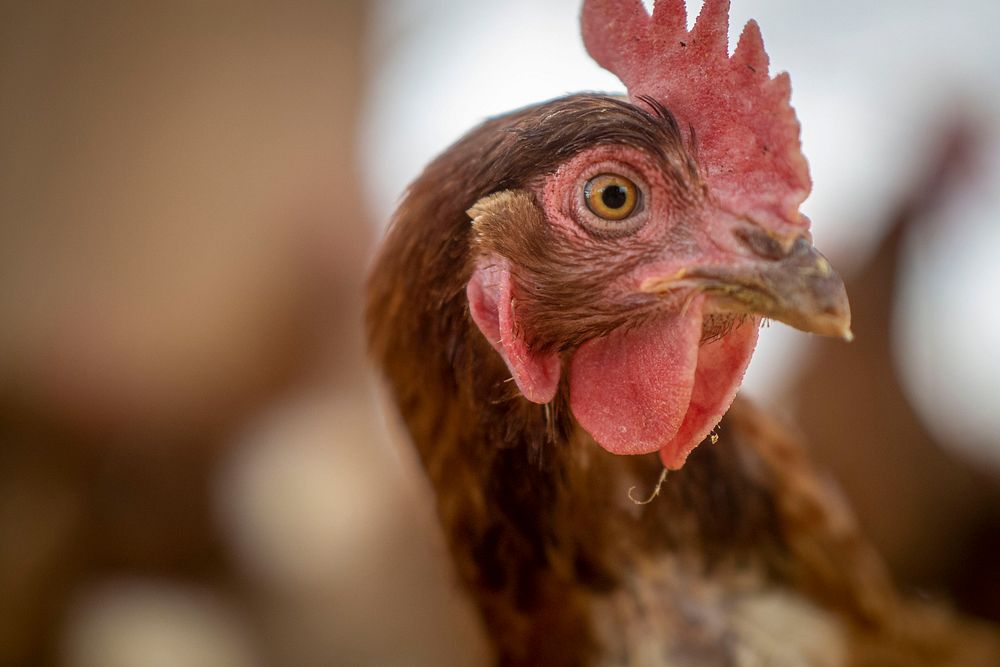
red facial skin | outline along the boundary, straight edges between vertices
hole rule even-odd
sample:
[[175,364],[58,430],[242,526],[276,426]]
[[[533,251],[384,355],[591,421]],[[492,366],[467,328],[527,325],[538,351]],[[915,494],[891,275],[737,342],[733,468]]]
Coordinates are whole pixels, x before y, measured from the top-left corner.
[[[705,297],[694,293],[678,307],[667,308],[663,315],[637,328],[587,342],[576,353],[568,368],[571,408],[578,422],[605,448],[617,454],[641,454],[659,450],[665,466],[674,469],[681,467],[690,452],[710,433],[733,401],[755,346],[758,329],[755,322],[746,322],[718,340],[700,345],[705,310],[712,307]],[[686,267],[737,262],[739,251],[727,225],[732,216],[705,215],[705,202],[697,202],[692,211],[684,206],[653,162],[637,151],[619,146],[607,146],[583,153],[548,178],[540,194],[547,220],[566,234],[579,234],[582,226],[574,219],[573,209],[581,205],[579,184],[600,173],[637,174],[644,191],[645,223],[635,232],[642,240],[663,250],[655,262],[641,267],[624,290],[639,290],[646,278],[674,275]],[[680,246],[669,243],[670,233],[679,224],[693,243]]]
[[[683,276],[694,268],[749,268],[748,249],[737,241],[737,229],[752,227],[775,239],[808,238],[809,221],[797,211],[811,188],[808,167],[800,151],[798,122],[790,105],[789,76],[769,77],[769,63],[757,24],[748,22],[731,57],[728,52],[729,0],[706,0],[693,29],[687,30],[685,0],[657,0],[651,16],[639,0],[586,0],[582,14],[583,39],[591,56],[625,83],[633,105],[651,99],[671,110],[699,167],[697,187],[684,187],[666,177],[649,156],[623,145],[609,145],[583,151],[537,183],[533,191],[548,224],[567,240],[585,243],[593,238],[581,192],[587,180],[601,173],[621,173],[639,185],[646,208],[636,214],[634,234],[642,253],[642,261],[593,298],[627,306],[651,279],[671,284],[653,318],[646,313],[608,333],[583,342],[561,369],[558,354],[534,352],[517,312],[517,291],[509,263],[498,257],[482,259],[467,288],[473,318],[504,358],[521,391],[530,401],[547,402],[555,396],[561,371],[567,372],[571,408],[577,421],[603,447],[619,455],[659,451],[666,467],[679,469],[692,449],[712,431],[735,397],[756,343],[759,318],[744,315],[737,325],[714,329],[721,303]],[[608,261],[631,267],[630,258],[609,252]]]
[[[659,451],[666,467],[680,468],[690,452],[711,432],[733,401],[757,340],[758,319],[749,317],[722,337],[703,343],[703,316],[714,311],[714,301],[691,285],[666,298],[656,314],[637,326],[627,325],[603,337],[588,340],[573,353],[566,368],[571,408],[577,421],[602,447],[616,454],[642,454]],[[673,275],[695,266],[738,265],[747,253],[734,239],[731,228],[740,219],[719,209],[709,198],[679,192],[649,156],[631,147],[611,145],[584,151],[538,183],[534,189],[547,223],[573,243],[593,242],[593,232],[588,229],[582,185],[598,174],[611,173],[628,176],[642,191],[642,207],[626,224],[640,226],[631,233],[643,247],[655,249],[647,260],[595,298],[611,300],[640,292],[646,279]],[[561,371],[558,353],[536,354],[525,341],[531,337],[518,320],[516,291],[506,259],[492,258],[478,267],[467,289],[473,319],[503,357],[525,398],[542,404],[556,394]],[[609,253],[608,262],[627,260]]]

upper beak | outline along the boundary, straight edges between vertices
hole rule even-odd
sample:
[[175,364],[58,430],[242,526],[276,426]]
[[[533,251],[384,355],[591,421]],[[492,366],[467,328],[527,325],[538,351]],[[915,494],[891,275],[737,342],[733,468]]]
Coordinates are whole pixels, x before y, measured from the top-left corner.
[[775,252],[775,241],[762,238],[763,232],[754,231],[742,238],[753,249],[766,248],[767,252],[757,251],[759,259],[730,266],[699,266],[687,268],[668,278],[654,278],[645,281],[641,288],[646,293],[658,293],[676,289],[681,281],[713,295],[718,306],[726,310],[749,313],[781,321],[802,331],[837,337],[852,341],[850,308],[844,284],[823,255],[804,238],[796,239],[787,252]]

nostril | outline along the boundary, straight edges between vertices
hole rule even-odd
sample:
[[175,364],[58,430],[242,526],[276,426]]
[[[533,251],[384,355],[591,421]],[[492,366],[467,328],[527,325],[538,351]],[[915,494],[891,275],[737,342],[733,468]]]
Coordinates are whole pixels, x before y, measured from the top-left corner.
[[[787,246],[787,255],[796,255],[811,254],[813,249],[812,243],[806,238],[802,236],[798,236]],[[824,258],[820,257],[817,266],[826,273],[829,273],[829,265]],[[826,270],[822,269],[825,264]]]
[[794,243],[786,245],[772,235],[761,229],[741,227],[732,232],[740,242],[754,254],[764,259],[775,261],[786,258],[796,249],[800,242],[806,242],[799,236]]

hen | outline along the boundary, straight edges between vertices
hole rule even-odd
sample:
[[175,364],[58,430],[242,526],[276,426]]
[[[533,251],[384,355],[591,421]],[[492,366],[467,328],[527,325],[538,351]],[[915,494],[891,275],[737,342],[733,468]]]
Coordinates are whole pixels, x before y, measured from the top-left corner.
[[[764,317],[808,331],[850,338],[848,302],[841,281],[811,243],[808,220],[798,212],[811,187],[785,73],[771,79],[758,26],[749,22],[732,56],[728,55],[728,0],[707,0],[693,30],[687,31],[684,0],[659,0],[650,17],[639,0],[586,0],[582,16],[584,41],[591,55],[625,82],[629,98],[584,94],[557,99],[484,122],[429,165],[407,192],[370,274],[367,315],[369,342],[436,493],[438,511],[460,579],[475,599],[501,665],[831,665],[996,664],[997,645],[987,629],[957,623],[947,612],[900,601],[877,557],[830,486],[811,469],[797,443],[770,419],[735,398]],[[636,502],[632,488],[654,488],[648,502]]]

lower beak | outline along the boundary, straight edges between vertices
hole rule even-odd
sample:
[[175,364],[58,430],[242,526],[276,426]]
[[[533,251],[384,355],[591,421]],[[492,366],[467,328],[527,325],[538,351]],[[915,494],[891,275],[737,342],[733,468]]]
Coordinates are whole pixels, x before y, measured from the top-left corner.
[[734,266],[701,266],[688,268],[668,278],[647,279],[641,288],[644,293],[660,293],[674,290],[683,285],[691,286],[713,296],[717,306],[722,310],[752,314],[781,321],[802,331],[838,337],[848,341],[852,340],[850,307],[843,282],[823,255],[803,238],[798,238],[786,255],[777,259],[764,259]]

